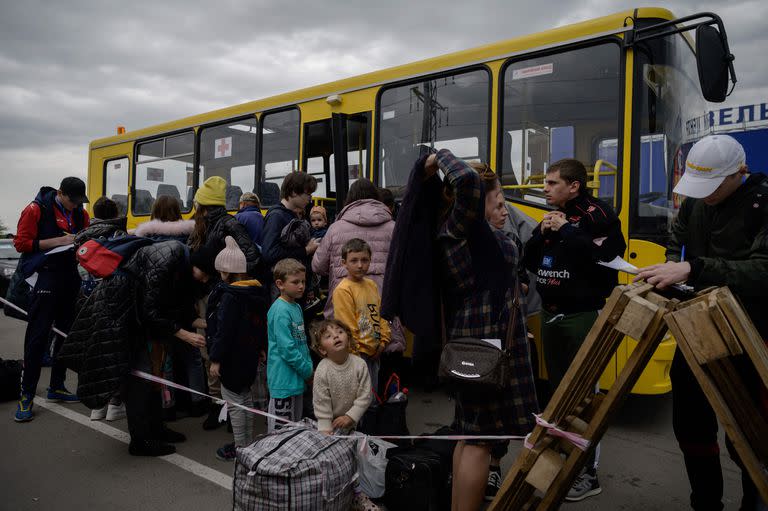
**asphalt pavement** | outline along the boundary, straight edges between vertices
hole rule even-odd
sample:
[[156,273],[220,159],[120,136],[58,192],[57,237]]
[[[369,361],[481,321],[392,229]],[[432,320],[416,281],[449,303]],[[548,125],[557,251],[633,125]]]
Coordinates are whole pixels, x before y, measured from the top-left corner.
[[[232,440],[224,427],[209,433],[201,429],[202,418],[189,418],[170,423],[170,427],[187,435],[188,441],[178,445],[178,455],[162,458],[138,458],[127,455],[127,421],[90,422],[88,409],[81,404],[69,405],[47,404],[43,397],[50,371],[43,369],[35,407],[36,419],[29,423],[18,424],[13,421],[14,402],[0,403],[0,510],[60,510],[105,509],[116,511],[141,509],[166,511],[219,510],[232,509],[231,482],[233,464],[215,459],[216,448]],[[563,510],[687,510],[689,489],[682,461],[671,428],[671,395],[659,396],[630,396],[602,442],[599,475],[603,493],[582,502],[562,505]],[[408,410],[409,428],[413,434],[430,432],[450,422],[454,407],[448,396],[439,391],[429,393],[412,388]],[[0,357],[6,359],[21,358],[23,350],[24,323],[0,315]],[[740,472],[722,448],[722,459],[725,482],[725,510],[738,510],[740,497]],[[502,465],[507,470],[517,454],[520,443],[513,443]],[[66,383],[70,390],[76,390],[76,376],[70,372]]]

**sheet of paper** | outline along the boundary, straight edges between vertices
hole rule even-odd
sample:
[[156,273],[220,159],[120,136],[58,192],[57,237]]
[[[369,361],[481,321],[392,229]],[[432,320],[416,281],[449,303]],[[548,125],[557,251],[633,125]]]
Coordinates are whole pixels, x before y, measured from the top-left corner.
[[70,244],[68,245],[60,246],[50,250],[45,253],[46,255],[50,255],[66,251],[74,248],[74,244]]
[[618,256],[609,262],[599,261],[596,263],[612,269],[632,274],[638,274],[638,268],[625,260]]
[[500,339],[480,339],[483,341],[489,344],[490,344],[500,350],[502,349],[502,344]]
[[30,286],[30,287],[34,288],[37,280],[38,278],[38,273],[36,272],[26,279],[25,280]]

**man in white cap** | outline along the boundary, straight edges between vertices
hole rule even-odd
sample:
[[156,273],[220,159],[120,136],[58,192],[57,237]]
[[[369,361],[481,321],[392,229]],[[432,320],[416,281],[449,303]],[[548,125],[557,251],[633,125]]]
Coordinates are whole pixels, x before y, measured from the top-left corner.
[[[768,257],[768,178],[762,174],[748,174],[744,149],[735,139],[726,135],[710,135],[697,142],[689,152],[683,177],[673,191],[686,197],[672,226],[671,238],[666,253],[667,262],[640,269],[637,280],[642,279],[661,288],[684,281],[698,290],[713,286],[728,286],[739,298],[764,339],[768,339]],[[723,481],[720,463],[716,416],[679,350],[674,355],[670,376],[673,389],[673,429],[683,454],[691,487],[691,507],[696,510],[722,510]],[[741,509],[755,509],[757,496],[755,487],[746,472],[742,470],[743,499]],[[750,394],[757,403],[762,387],[752,367],[740,367],[736,369],[751,382]],[[726,444],[735,460],[739,462],[728,440]]]

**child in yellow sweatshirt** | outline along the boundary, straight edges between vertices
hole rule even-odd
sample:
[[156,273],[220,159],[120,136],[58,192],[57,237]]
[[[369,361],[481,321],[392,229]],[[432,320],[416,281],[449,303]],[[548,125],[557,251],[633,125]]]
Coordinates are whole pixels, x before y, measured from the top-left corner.
[[380,317],[381,297],[377,284],[366,276],[370,267],[372,251],[366,242],[358,238],[353,238],[342,246],[342,264],[347,271],[347,275],[335,289],[332,297],[334,309],[334,316],[348,327],[352,333],[353,341],[350,351],[360,356],[367,364],[373,389],[378,393],[378,375],[380,364],[380,356],[390,339],[390,330],[388,322]]

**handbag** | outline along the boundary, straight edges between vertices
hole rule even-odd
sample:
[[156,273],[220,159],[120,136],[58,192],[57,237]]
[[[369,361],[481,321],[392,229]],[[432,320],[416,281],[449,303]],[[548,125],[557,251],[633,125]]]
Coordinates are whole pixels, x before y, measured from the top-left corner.
[[459,384],[464,388],[483,389],[505,389],[509,386],[512,361],[511,347],[514,336],[514,326],[519,306],[519,289],[516,285],[515,293],[504,345],[499,347],[487,340],[472,338],[460,338],[451,340],[445,343],[441,355],[438,374],[441,380],[448,383]]

